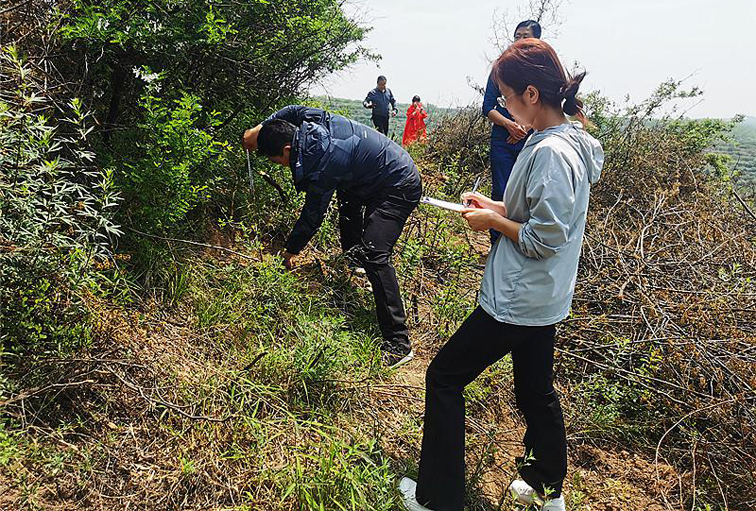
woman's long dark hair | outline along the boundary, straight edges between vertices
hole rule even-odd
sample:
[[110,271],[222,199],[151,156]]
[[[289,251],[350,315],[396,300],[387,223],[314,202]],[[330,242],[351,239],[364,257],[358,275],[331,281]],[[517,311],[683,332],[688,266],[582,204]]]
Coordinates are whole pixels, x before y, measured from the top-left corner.
[[504,51],[494,64],[493,69],[493,74],[497,81],[506,85],[512,89],[518,94],[524,93],[527,87],[531,85],[539,90],[541,102],[552,107],[562,109],[565,114],[576,117],[585,124],[587,123],[583,110],[583,103],[577,96],[580,84],[585,76],[585,71],[573,77],[566,72],[553,48],[547,43],[538,39],[528,38],[517,41]]

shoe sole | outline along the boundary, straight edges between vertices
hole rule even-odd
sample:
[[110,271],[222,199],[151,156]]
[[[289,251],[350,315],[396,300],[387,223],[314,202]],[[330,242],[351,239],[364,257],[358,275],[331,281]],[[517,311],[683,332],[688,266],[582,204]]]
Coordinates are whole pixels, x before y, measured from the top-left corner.
[[388,366],[388,369],[392,370],[396,369],[414,359],[414,352],[412,349],[407,355],[392,365]]

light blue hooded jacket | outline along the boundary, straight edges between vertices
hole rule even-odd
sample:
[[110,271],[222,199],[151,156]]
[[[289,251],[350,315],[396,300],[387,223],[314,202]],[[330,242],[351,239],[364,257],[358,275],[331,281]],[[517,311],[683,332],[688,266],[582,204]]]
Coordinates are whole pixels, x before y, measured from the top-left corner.
[[513,168],[503,200],[507,209],[507,217],[522,224],[517,244],[505,236],[499,237],[488,258],[482,282],[479,303],[486,312],[500,322],[526,326],[542,326],[554,324],[568,316],[573,296],[588,207],[591,184],[598,181],[604,161],[604,154],[599,142],[587,133],[579,123],[567,123],[532,134],[528,139]]

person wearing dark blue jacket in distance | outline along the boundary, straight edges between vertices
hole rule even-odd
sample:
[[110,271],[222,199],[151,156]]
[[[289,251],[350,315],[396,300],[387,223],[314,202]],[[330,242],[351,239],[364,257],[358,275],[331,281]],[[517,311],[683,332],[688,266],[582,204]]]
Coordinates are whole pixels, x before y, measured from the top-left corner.
[[377,78],[377,87],[370,91],[363,102],[363,106],[372,110],[371,119],[376,129],[385,135],[388,135],[389,123],[389,116],[396,116],[397,112],[395,103],[395,99],[390,89],[386,88],[387,80],[385,76],[382,75]]
[[244,133],[244,147],[267,157],[273,162],[290,167],[296,191],[306,192],[305,204],[282,253],[286,267],[291,270],[294,258],[304,248],[320,226],[335,192],[339,203],[339,221],[342,249],[354,257],[365,270],[373,290],[379,326],[383,337],[382,351],[385,364],[395,368],[413,358],[404,309],[391,256],[395,245],[411,212],[417,207],[422,193],[421,177],[413,160],[403,148],[372,128],[320,109],[301,106],[288,106],[272,115],[262,124]]
[[[494,80],[490,74],[484,96],[482,112],[492,123],[490,154],[492,177],[492,200],[501,201],[513,167],[518,155],[524,146],[527,137],[532,131],[528,131],[517,123],[506,109],[499,104],[500,91]],[[520,22],[516,27],[514,37],[515,41],[526,38],[540,38],[542,29],[539,23],[532,20]],[[498,231],[490,230],[492,245],[500,235]]]

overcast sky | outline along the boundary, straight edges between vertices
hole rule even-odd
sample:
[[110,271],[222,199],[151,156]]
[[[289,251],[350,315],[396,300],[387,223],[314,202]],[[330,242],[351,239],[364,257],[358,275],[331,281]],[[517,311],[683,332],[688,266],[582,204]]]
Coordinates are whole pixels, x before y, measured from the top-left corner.
[[[583,89],[599,90],[616,101],[621,101],[628,93],[634,102],[647,97],[658,84],[669,78],[681,79],[691,76],[685,84],[704,88],[703,102],[689,110],[690,117],[729,117],[739,113],[756,116],[756,0],[567,0],[561,8],[562,23],[556,36],[544,25],[543,39],[554,46],[567,68],[577,61],[588,73]],[[374,85],[378,74],[384,74],[398,101],[408,103],[416,93],[426,102],[444,106],[463,106],[477,100],[467,78],[484,85],[490,59],[498,55],[493,42],[492,18],[495,12],[514,12],[527,1],[451,0],[352,0],[347,9],[358,13],[372,29],[365,45],[384,57],[378,64],[362,62],[348,70],[327,78],[311,90],[314,95],[329,94],[335,97],[362,99]]]

